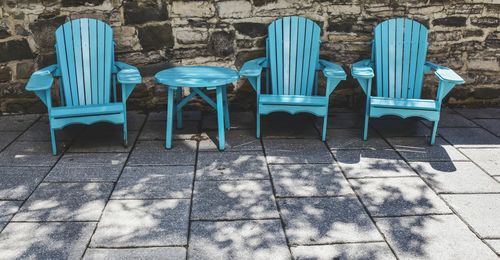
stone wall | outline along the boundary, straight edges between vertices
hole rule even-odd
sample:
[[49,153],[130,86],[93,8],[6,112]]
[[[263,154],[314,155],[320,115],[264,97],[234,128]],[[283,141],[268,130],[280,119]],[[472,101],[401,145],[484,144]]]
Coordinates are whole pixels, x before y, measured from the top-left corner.
[[[0,30],[0,112],[33,112],[44,111],[43,106],[33,94],[24,91],[24,86],[33,70],[55,62],[53,35],[55,28],[70,19],[89,17],[105,20],[114,27],[117,58],[140,67],[146,82],[135,90],[128,107],[146,109],[162,109],[165,102],[165,91],[160,87],[155,85],[151,77],[158,70],[177,64],[187,65],[198,64],[221,65],[239,68],[244,61],[263,55],[267,24],[278,16],[299,15],[308,17],[318,22],[322,28],[322,56],[343,64],[346,70],[352,62],[369,57],[373,26],[379,22],[392,17],[409,17],[419,20],[430,28],[430,40],[429,59],[456,69],[468,83],[455,89],[446,102],[451,105],[498,105],[500,101],[500,0],[427,0],[423,1],[371,0],[240,0],[221,1],[214,0],[2,0]],[[254,102],[254,95],[246,83],[241,79],[230,92],[231,106],[235,109],[251,109]],[[359,88],[351,78],[341,85],[334,95],[335,104],[357,106],[362,96]],[[429,76],[426,80],[425,96],[434,96],[436,82]]]

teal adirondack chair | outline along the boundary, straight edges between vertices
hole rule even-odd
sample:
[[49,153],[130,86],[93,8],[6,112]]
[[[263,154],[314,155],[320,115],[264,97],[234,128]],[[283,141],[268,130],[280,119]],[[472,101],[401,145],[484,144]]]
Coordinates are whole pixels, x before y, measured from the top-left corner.
[[[90,19],[78,19],[65,23],[56,30],[56,44],[57,64],[46,67],[34,73],[27,83],[26,90],[35,92],[47,107],[49,120],[53,155],[57,155],[57,149],[54,131],[71,124],[91,124],[103,121],[123,125],[123,137],[125,146],[127,141],[126,101],[136,85],[141,83],[141,76],[138,70],[134,67],[121,62],[114,61],[114,50],[113,33],[111,27],[101,21]],[[59,90],[60,102],[59,106],[53,106],[51,91],[54,78],[59,78]],[[117,98],[118,93],[116,81],[121,84],[121,99]]]
[[[260,116],[279,111],[286,112],[293,114],[301,112],[311,113],[319,117],[323,117],[323,125],[322,140],[325,141],[328,112],[329,97],[340,82],[346,79],[346,75],[341,66],[327,61],[319,59],[321,28],[314,21],[301,17],[285,17],[276,20],[269,25],[266,49],[266,57],[254,59],[246,62],[240,71],[240,75],[247,78],[257,94],[256,136],[260,139]],[[318,96],[318,71],[322,71],[327,80],[325,95]],[[261,76],[264,69],[266,73],[266,85],[264,90],[261,89]]]
[[[352,65],[352,74],[358,81],[367,97],[365,115],[363,139],[367,141],[369,118],[390,115],[406,118],[411,117],[421,117],[434,122],[430,143],[434,145],[439,120],[442,100],[452,89],[455,85],[464,83],[464,80],[451,69],[426,61],[428,30],[425,26],[413,20],[404,18],[399,18],[382,22],[375,28],[372,49],[372,58],[368,60],[362,60]],[[435,100],[421,98],[424,73],[433,71],[439,80],[439,84]],[[372,80],[375,76],[376,89],[372,92]]]

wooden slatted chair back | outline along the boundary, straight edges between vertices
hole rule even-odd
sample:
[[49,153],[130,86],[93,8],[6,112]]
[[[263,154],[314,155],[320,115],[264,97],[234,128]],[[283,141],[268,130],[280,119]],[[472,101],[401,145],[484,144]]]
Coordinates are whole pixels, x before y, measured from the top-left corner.
[[424,72],[424,66],[427,52],[428,42],[428,29],[423,25],[413,20],[404,18],[398,18],[385,21],[378,25],[375,29],[375,33],[373,51],[373,55],[376,72],[376,90],[377,96],[383,97],[403,99],[419,99],[421,96]]
[[93,19],[76,19],[68,22],[60,26],[56,31],[56,46],[57,60],[61,74],[61,96],[66,106],[81,106],[99,104],[108,104],[111,100],[111,84],[112,68],[114,61],[114,52],[113,33],[111,27],[104,22]]
[[267,57],[269,62],[269,66],[271,82],[271,93],[274,95],[303,95],[310,96],[314,94],[316,75],[316,68],[319,60],[320,38],[321,29],[315,22],[303,17],[286,17],[276,20],[270,24],[268,28],[267,51]]

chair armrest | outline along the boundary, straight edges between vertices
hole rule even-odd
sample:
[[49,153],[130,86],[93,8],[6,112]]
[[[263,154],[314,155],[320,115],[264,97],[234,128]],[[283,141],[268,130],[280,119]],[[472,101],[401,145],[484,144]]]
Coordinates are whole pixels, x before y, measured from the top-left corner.
[[367,59],[356,62],[352,66],[351,71],[353,78],[360,79],[370,79],[374,77],[373,65],[371,61],[372,60]]
[[119,83],[124,84],[138,84],[142,83],[142,78],[139,71],[136,67],[120,62],[115,62],[115,66],[116,66],[118,71],[117,74],[117,79]]
[[347,76],[344,70],[340,65],[339,65],[325,60],[319,59],[319,63],[323,72],[324,76],[328,78],[333,78],[345,80]]
[[267,59],[262,57],[245,62],[241,69],[240,70],[239,74],[243,77],[257,77],[261,75],[262,71],[265,66],[264,67],[266,60]]
[[47,90],[51,88],[54,80],[54,74],[58,68],[58,66],[56,65],[52,65],[47,67],[46,67],[37,71],[32,74],[26,86],[26,90],[31,91],[36,91]]
[[455,84],[462,84],[466,82],[456,73],[451,69],[446,67],[435,64],[430,62],[426,62],[425,65],[428,69],[436,71],[434,73],[436,76],[440,81],[444,81]]

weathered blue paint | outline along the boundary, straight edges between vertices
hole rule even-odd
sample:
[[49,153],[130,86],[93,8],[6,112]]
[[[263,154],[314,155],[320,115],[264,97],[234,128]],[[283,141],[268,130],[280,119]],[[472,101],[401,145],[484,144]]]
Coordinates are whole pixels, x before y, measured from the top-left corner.
[[[44,103],[47,107],[50,126],[52,149],[53,155],[57,154],[56,142],[54,133],[55,129],[61,129],[70,124],[92,124],[98,122],[107,122],[123,125],[123,133],[124,143],[127,145],[126,101],[136,85],[142,82],[138,69],[124,63],[114,61],[114,47],[112,30],[110,26],[100,21],[92,19],[79,19],[65,23],[56,30],[56,42],[57,64],[49,66],[33,73],[26,86],[26,90],[34,92]],[[59,106],[52,106],[51,90],[54,78],[59,78],[59,89],[61,101]],[[111,91],[116,92],[116,86],[111,84],[112,79],[121,84],[121,100],[110,96]]]

